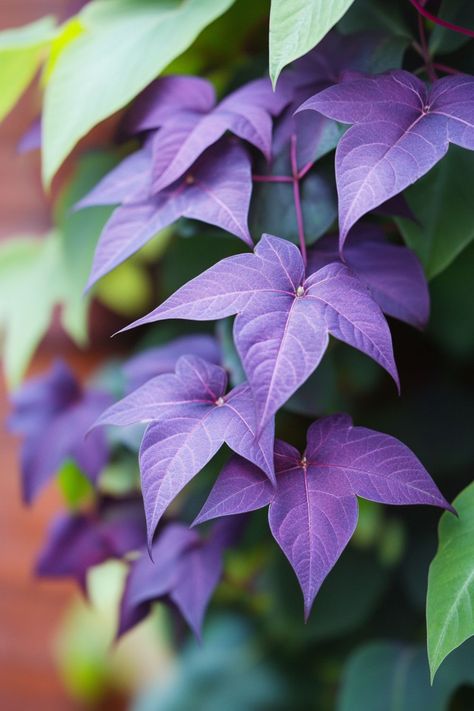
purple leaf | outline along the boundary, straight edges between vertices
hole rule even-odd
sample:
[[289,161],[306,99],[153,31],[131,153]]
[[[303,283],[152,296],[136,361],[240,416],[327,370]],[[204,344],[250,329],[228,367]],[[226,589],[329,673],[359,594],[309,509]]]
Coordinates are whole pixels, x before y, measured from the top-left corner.
[[273,478],[272,448],[273,444],[273,421],[264,430],[256,441],[256,425],[251,394],[247,386],[239,386],[225,398],[224,404],[208,407],[206,413],[199,416],[176,417],[150,425],[145,434],[140,451],[140,468],[149,542],[151,541],[158,522],[170,504],[184,487],[211,459],[225,442],[238,453],[262,468],[269,478]]
[[126,114],[123,127],[127,134],[132,134],[157,128],[174,121],[178,112],[185,111],[193,111],[197,113],[206,113],[213,109],[215,102],[215,93],[212,84],[208,81],[199,77],[178,75],[161,77],[148,86],[133,103],[131,108]]
[[286,240],[264,235],[252,254],[238,255],[223,260],[181,288],[161,306],[131,326],[139,325],[169,318],[186,318],[198,320],[218,319],[238,313],[234,326],[234,339],[253,393],[260,424],[265,424],[317,367],[327,346],[329,334],[357,348],[373,358],[389,372],[398,384],[389,329],[381,311],[366,287],[350,269],[340,263],[331,264],[305,278],[303,260],[297,247]]
[[468,149],[474,149],[474,78],[466,76],[446,77],[434,83],[428,90],[422,81],[406,71],[395,71],[385,75],[348,80],[324,90],[304,103],[298,111],[311,109],[329,118],[355,125],[347,131],[339,143],[336,153],[336,174],[339,196],[340,243],[341,250],[349,230],[360,217],[400,192],[423,175],[445,155],[450,141]]
[[128,156],[116,167],[101,179],[97,185],[83,198],[75,206],[76,210],[99,205],[113,205],[121,203],[131,203],[147,199],[151,190],[151,177],[150,173],[151,151],[149,147],[144,147]]
[[283,294],[277,293],[262,294],[248,305],[244,312],[238,315],[234,328],[234,339],[255,398],[256,406],[261,424],[267,422],[309,376],[315,369],[323,356],[329,341],[328,332],[323,313],[303,296],[295,298],[295,292]]
[[225,516],[254,511],[269,505],[273,498],[276,489],[259,468],[239,456],[233,456],[224,467],[199,514],[193,522],[193,527],[209,520]]
[[192,172],[169,189],[143,202],[125,203],[116,209],[107,223],[100,237],[88,283],[88,287],[142,247],[161,230],[182,216],[207,222],[218,226],[236,235],[249,245],[253,245],[247,226],[247,218],[252,188],[250,160],[244,148],[240,145],[223,141],[209,150],[194,166]]
[[[329,334],[357,348],[374,359],[398,381],[393,355],[389,330],[380,310],[358,278],[344,265],[330,264],[300,283],[292,293],[284,296],[280,294],[264,295],[259,300],[255,299],[244,312],[237,317],[235,325],[235,341],[256,400],[256,407],[262,422],[266,422],[289,398],[317,367],[326,349]],[[300,252],[293,246],[295,257]]]
[[269,523],[273,535],[288,559],[296,574],[303,592],[304,599],[305,619],[309,616],[314,599],[327,575],[335,564],[354,532],[357,522],[358,510],[357,501],[350,493],[350,488],[341,476],[336,482],[328,471],[320,470],[314,471],[310,464],[287,471],[278,477],[278,495],[273,499],[269,509]]
[[153,422],[145,432],[140,451],[140,465],[143,495],[150,543],[159,520],[171,502],[191,479],[205,466],[225,442],[236,452],[261,468],[271,480],[274,476],[273,455],[274,422],[270,422],[258,439],[255,410],[249,386],[241,385],[226,394],[227,374],[222,368],[193,356],[183,356],[178,360],[175,374],[164,374],[156,377],[108,409],[94,425],[128,425],[138,422]]
[[199,544],[200,539],[198,535],[181,524],[173,523],[167,525],[163,530],[153,546],[152,553],[152,560],[145,550],[139,559],[132,563],[125,587],[121,603],[119,626],[117,636],[118,638],[141,621],[148,613],[152,601],[161,599],[170,592],[176,583],[179,572],[177,563],[186,550]]
[[[409,249],[388,242],[382,230],[372,225],[362,225],[352,229],[344,251],[344,261],[368,288],[372,296],[384,313],[406,322],[418,328],[426,327],[429,316],[429,291],[421,264],[415,254]],[[339,260],[337,235],[330,235],[319,240],[308,255],[308,270],[315,271],[326,265]]]
[[162,599],[173,601],[198,638],[200,637],[203,618],[211,596],[222,575],[222,557],[225,549],[235,541],[239,533],[240,525],[234,520],[216,523],[207,539],[201,539],[197,533],[180,524],[168,524],[161,533],[152,549],[152,559],[145,553],[132,564],[122,599],[118,636],[123,634],[145,617],[154,601]]
[[53,522],[45,545],[40,553],[36,566],[36,572],[39,576],[50,577],[75,577],[85,593],[87,571],[92,567],[112,558],[120,558],[131,551],[141,549],[146,539],[146,531],[142,508],[136,501],[112,501],[101,504],[96,514],[87,514],[77,513],[58,516]]
[[126,362],[123,368],[128,390],[132,390],[137,388],[153,377],[166,373],[170,373],[174,371],[178,358],[183,355],[192,355],[197,356],[212,363],[219,364],[221,359],[220,349],[215,338],[207,335],[197,335],[195,336],[183,336],[163,345],[141,351]]
[[12,411],[9,417],[8,424],[10,429],[15,432],[30,432],[38,428],[42,428],[46,419],[54,417],[78,399],[81,393],[81,388],[69,367],[62,361],[58,359],[53,364],[49,371],[43,375],[26,381],[19,390],[15,391],[11,397]]
[[274,443],[274,424],[271,420],[262,430],[258,430],[254,402],[251,390],[247,384],[243,384],[236,387],[224,398],[225,402],[214,417],[218,422],[222,432],[222,438],[234,452],[246,458],[258,466],[264,471],[271,481],[274,481],[273,447]]
[[310,52],[296,62],[280,76],[279,87],[282,82],[291,93],[292,101],[279,120],[275,128],[273,149],[277,154],[288,147],[291,135],[296,135],[297,166],[300,170],[308,163],[315,160],[335,147],[341,135],[341,128],[322,115],[317,117],[302,113],[294,114],[298,107],[311,96],[336,83],[351,70],[367,72],[374,70],[374,59],[387,42],[387,36],[377,32],[364,32],[352,34],[348,36],[332,31]]
[[66,460],[72,458],[93,483],[108,460],[108,448],[104,434],[99,431],[92,433],[88,438],[84,439],[86,433],[99,414],[110,403],[111,397],[105,393],[91,389],[82,391],[71,372],[65,364],[59,363],[54,365],[50,373],[25,385],[13,398],[14,410],[9,422],[10,428],[24,436],[21,454],[21,465],[23,496],[26,503],[31,503],[42,488],[56,473]]
[[234,542],[239,532],[239,528],[234,520],[219,521],[214,527],[208,540],[186,551],[179,564],[179,571],[174,589],[170,592],[170,597],[199,640],[201,637],[201,632],[204,616],[211,597],[222,576],[223,564],[223,554],[226,548]]
[[164,197],[140,203],[120,206],[114,211],[102,230],[95,252],[92,267],[86,287],[86,290],[90,289],[97,281],[139,250],[148,242],[163,228],[175,221],[180,215],[179,208],[176,202]]
[[344,418],[332,417],[313,424],[308,431],[308,446],[306,453],[308,459],[315,461],[315,467],[324,469],[337,478],[343,473],[349,482],[353,493],[364,498],[381,503],[400,505],[428,504],[452,510],[421,463],[406,446],[393,437],[361,427],[353,427],[349,417]]
[[266,79],[260,79],[249,83],[228,96],[210,112],[202,117],[191,129],[186,138],[178,148],[172,160],[154,183],[154,190],[160,191],[172,184],[185,173],[203,152],[222,137],[227,130],[256,147],[269,159],[271,151],[272,121],[271,116],[280,112],[289,99],[286,93],[273,93],[270,81]]
[[269,523],[273,534],[295,571],[303,592],[307,618],[318,589],[348,543],[357,523],[357,496],[387,504],[429,504],[452,510],[420,462],[410,450],[393,437],[360,427],[354,427],[348,415],[338,415],[320,419],[308,429],[307,447],[302,457],[292,446],[277,441],[275,449],[276,488],[272,489],[263,474],[242,458],[233,458],[221,473],[195,522],[200,523],[218,516],[227,516],[255,510],[269,504]]
[[448,119],[447,129],[449,141],[466,149],[474,150],[474,77],[466,75],[457,75],[444,78],[434,83],[430,93],[430,99],[431,111],[438,116]]
[[139,458],[141,475],[141,482],[148,532],[148,542],[150,546],[156,527],[166,509],[186,485],[212,458],[222,445],[222,438],[210,416],[212,411],[208,410],[207,417],[185,417],[169,419],[149,426],[142,441]]
[[[283,265],[278,262],[263,261],[255,249],[255,254],[240,254],[222,260],[183,286],[161,305],[146,316],[132,323],[127,329],[157,321],[172,319],[188,319],[202,321],[224,318],[243,311],[257,292],[275,292],[273,280],[284,279],[286,273]],[[285,281],[285,291],[292,289],[292,282],[288,277]]]
[[246,150],[236,142],[224,140],[206,152],[206,156],[199,160],[184,181],[187,188],[183,196],[182,215],[187,218],[198,219],[217,226],[239,237],[253,248],[253,243],[248,231],[247,218],[252,189],[251,172],[251,164]]
[[150,140],[152,153],[151,178],[152,190],[155,193],[160,191],[155,188],[162,174],[173,161],[175,156],[190,134],[199,123],[202,118],[201,114],[188,111],[179,113],[174,117],[173,121],[166,125],[154,134]]
[[107,409],[97,420],[93,427],[107,425],[126,426],[140,422],[151,422],[191,414],[199,416],[215,405],[216,401],[225,393],[227,382],[226,372],[220,367],[194,356],[182,356],[177,360],[175,373],[166,373],[155,377]]

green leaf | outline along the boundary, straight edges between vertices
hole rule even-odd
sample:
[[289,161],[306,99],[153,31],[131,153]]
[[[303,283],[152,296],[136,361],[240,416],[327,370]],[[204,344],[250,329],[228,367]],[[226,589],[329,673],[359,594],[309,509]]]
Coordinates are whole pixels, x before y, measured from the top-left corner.
[[[177,232],[163,258],[160,274],[160,297],[164,298],[171,294],[184,284],[215,264],[217,261],[236,254],[242,251],[241,242],[219,231],[202,232],[202,228],[185,221],[177,224]],[[189,235],[184,236],[184,228],[189,228]],[[182,232],[178,232],[181,226]],[[192,253],[192,259],[188,258]]]
[[[74,176],[62,193],[55,207],[55,219],[60,233],[64,258],[64,267],[70,293],[76,296],[74,303],[79,304],[83,301],[83,292],[91,267],[96,245],[101,232],[113,209],[108,206],[93,207],[74,212],[73,207],[91,188],[95,186],[102,176],[113,168],[117,161],[116,156],[102,151],[89,153],[81,157],[77,164]],[[83,332],[75,334],[79,341],[85,341],[87,333]],[[73,319],[74,315],[73,311],[70,307],[68,317]]]
[[386,2],[381,5],[380,0],[357,0],[343,17],[338,25],[338,29],[342,32],[346,34],[363,31],[374,30],[388,32],[392,35],[404,38],[409,41],[412,39],[411,31],[406,19],[402,6],[397,2]]
[[394,642],[378,642],[368,644],[356,649],[349,659],[343,677],[343,681],[337,706],[337,711],[422,711],[447,711],[449,700],[455,690],[464,683],[472,683],[474,679],[472,660],[474,646],[461,650],[444,669],[434,685],[430,687],[428,666],[424,649],[420,647],[410,647]]
[[285,405],[285,409],[297,414],[313,418],[321,416],[325,414],[343,411],[353,411],[358,397],[366,398],[379,384],[384,376],[374,362],[365,355],[335,340],[330,343],[328,351],[319,366],[308,379],[296,392]]
[[275,84],[281,71],[286,65],[305,54],[319,43],[329,31],[341,18],[352,4],[354,0],[298,0],[272,0],[270,16],[269,56],[270,74],[273,84]]
[[10,388],[18,385],[27,367],[31,357],[48,329],[55,305],[62,304],[63,308],[61,316],[63,325],[73,338],[80,342],[86,331],[86,322],[88,303],[81,295],[71,291],[64,265],[60,234],[53,232],[43,239],[25,238],[15,238],[5,241],[0,250],[0,327],[4,335],[2,351],[6,378]]
[[62,466],[57,476],[59,485],[64,498],[69,508],[76,509],[82,504],[93,497],[94,492],[94,488],[89,480],[73,460],[67,460]]
[[110,207],[96,207],[76,212],[70,208],[117,162],[112,155],[101,153],[92,153],[82,158],[73,179],[65,189],[56,204],[54,218],[58,228],[43,238],[18,237],[5,241],[0,248],[0,329],[4,335],[2,350],[6,378],[10,387],[18,386],[33,354],[49,327],[55,306],[60,304],[62,326],[79,345],[87,343],[87,319],[90,297],[84,297],[83,291],[90,268],[96,243],[102,229],[111,212]]
[[[442,19],[460,26],[471,28],[474,27],[474,8],[472,0],[443,0],[437,14]],[[457,50],[469,41],[469,37],[460,33],[454,32],[439,25],[435,25],[431,34],[430,43],[430,50],[432,54],[446,54]]]
[[66,46],[57,58],[46,89],[44,108],[44,150],[43,177],[46,184],[50,183],[57,170],[80,138],[101,121],[126,105],[178,56],[188,48],[203,29],[231,6],[234,0],[101,0],[96,0],[86,6],[79,16],[85,30]]
[[52,40],[56,33],[54,17],[48,16],[25,26],[0,32],[0,121],[7,115],[32,80],[39,66],[45,48]]
[[[288,183],[260,183],[254,190],[251,208],[250,223],[252,234],[257,238],[263,233],[277,234],[282,238],[298,243],[298,232],[292,184]],[[325,172],[306,176],[301,187],[301,203],[305,232],[305,240],[308,245],[312,244],[330,228],[337,216],[337,198],[331,182],[327,178]]]
[[26,288],[27,279],[33,275],[29,286],[32,294],[40,287],[35,272],[42,267],[38,264],[41,251],[41,242],[30,238],[18,238],[5,241],[0,248],[0,325],[3,336],[2,343],[3,364],[6,378],[10,388],[18,385],[33,353],[45,332],[49,323],[50,315],[50,304],[45,310],[41,304],[42,299],[32,299],[27,297]]
[[[57,638],[55,648],[55,659],[65,687],[74,700],[88,708],[97,704],[107,690],[113,689],[114,679],[121,679],[126,688],[127,678],[125,670],[133,669],[133,657],[126,659],[122,666],[118,665],[117,652],[112,643],[114,638],[121,595],[127,572],[127,566],[121,561],[110,560],[105,563],[90,569],[87,576],[88,592],[88,600],[76,598],[65,612]],[[143,653],[150,653],[149,647]]]
[[[268,587],[271,606],[268,612],[268,624],[272,631],[280,634],[286,641],[312,643],[325,641],[348,635],[364,625],[379,601],[389,581],[389,577],[371,552],[360,550],[351,545],[343,554],[337,564],[326,579],[316,599],[313,611],[307,623],[302,625],[302,607],[301,594],[296,582],[288,571],[286,562],[279,557],[268,570]],[[350,602],[347,596],[350,589]]]
[[441,275],[435,278],[430,284],[431,302],[431,314],[428,333],[442,350],[457,359],[470,363],[474,354],[474,301],[472,297],[472,276],[474,272],[474,241],[461,254]]
[[204,709],[208,711],[261,711],[268,709],[279,711],[290,708],[292,702],[285,679],[279,670],[273,665],[257,640],[257,630],[245,619],[228,615],[215,618],[205,630],[204,642],[201,646],[193,640],[180,656],[180,663],[171,679],[165,676],[149,688],[144,690],[131,707],[131,711],[179,711]]
[[128,453],[121,456],[120,461],[109,463],[101,473],[100,482],[100,489],[102,493],[115,497],[124,496],[137,493],[140,489],[140,475],[136,456],[129,456]]
[[244,371],[241,360],[234,343],[233,334],[233,328],[234,318],[226,318],[217,322],[216,328],[216,332],[222,354],[222,366],[228,371],[231,385],[234,387],[242,383],[247,379]]
[[471,187],[474,182],[474,154],[455,146],[450,146],[447,156],[425,176],[404,192],[409,205],[419,223],[404,219],[396,219],[406,242],[419,256],[425,268],[427,276],[431,278],[443,271],[474,238],[474,204]]
[[438,550],[431,564],[429,573],[427,603],[427,620],[428,652],[431,674],[434,677],[440,665],[449,653],[474,634],[474,481],[457,497],[453,504],[458,513],[459,519],[447,512],[443,514],[439,527],[439,543]]
[[128,261],[123,263],[103,278],[96,288],[96,294],[101,302],[120,315],[132,317],[144,312],[151,306],[152,294],[152,287],[150,278],[145,268],[135,261]]

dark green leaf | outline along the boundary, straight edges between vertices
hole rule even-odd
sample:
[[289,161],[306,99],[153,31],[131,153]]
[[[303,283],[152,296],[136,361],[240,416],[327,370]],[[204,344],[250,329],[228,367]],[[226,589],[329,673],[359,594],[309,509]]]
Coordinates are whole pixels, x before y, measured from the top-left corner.
[[473,644],[452,659],[452,664],[446,666],[439,675],[434,685],[430,686],[428,665],[423,647],[411,647],[395,642],[377,642],[368,644],[355,650],[349,659],[345,671],[337,711],[407,711],[447,711],[449,699],[458,686],[464,683],[474,683],[474,669],[472,664]]
[[474,182],[474,153],[452,145],[446,156],[425,176],[404,192],[409,205],[419,223],[404,219],[396,219],[406,242],[419,256],[425,268],[427,276],[431,278],[443,271],[470,242],[474,237],[474,202],[472,198],[472,186]]

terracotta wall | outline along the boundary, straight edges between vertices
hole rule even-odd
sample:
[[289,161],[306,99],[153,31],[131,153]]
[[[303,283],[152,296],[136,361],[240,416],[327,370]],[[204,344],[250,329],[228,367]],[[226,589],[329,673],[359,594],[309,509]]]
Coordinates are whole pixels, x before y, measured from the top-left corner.
[[[73,589],[71,585],[34,581],[31,570],[47,524],[58,505],[58,495],[50,488],[30,511],[21,506],[18,479],[18,443],[1,428],[0,435],[0,710],[5,711],[70,711],[77,708],[67,697],[56,672],[51,651],[54,634]],[[49,225],[49,209],[40,187],[38,155],[18,157],[15,150],[16,143],[37,112],[35,92],[30,91],[13,113],[0,126],[0,238],[17,234],[40,233]],[[66,2],[59,0],[0,0],[0,28],[13,27],[64,9]],[[71,352],[73,364],[79,371],[87,371],[91,366],[90,357]],[[34,362],[34,370],[46,368],[52,355],[46,351]],[[3,425],[8,407],[3,384],[0,393],[0,415]]]

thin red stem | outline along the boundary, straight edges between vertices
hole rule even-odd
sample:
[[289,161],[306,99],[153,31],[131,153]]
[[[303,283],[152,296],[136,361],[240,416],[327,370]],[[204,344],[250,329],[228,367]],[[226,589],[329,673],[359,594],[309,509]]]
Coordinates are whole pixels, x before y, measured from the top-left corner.
[[310,161],[299,171],[298,176],[298,180],[302,180],[312,167],[313,167],[314,163],[313,161]]
[[422,14],[418,14],[418,27],[422,54],[428,76],[431,81],[434,81],[438,78],[434,69],[432,60],[426,36]]
[[281,183],[292,183],[294,179],[290,176],[284,176],[262,175],[253,175],[252,178],[255,182]]
[[456,69],[444,64],[438,63],[434,63],[433,66],[440,71],[444,73],[454,75],[458,75],[462,74],[462,72]]
[[301,201],[299,178],[297,164],[296,141],[296,135],[291,135],[290,153],[291,165],[293,176],[293,189],[295,208],[297,223],[300,248],[304,265],[306,268],[307,260],[307,254],[304,230],[304,225]]
[[440,26],[460,34],[463,34],[470,37],[474,37],[474,30],[451,23],[437,16],[426,10],[420,0],[408,0],[422,16]]

